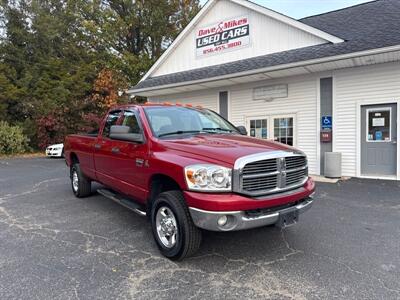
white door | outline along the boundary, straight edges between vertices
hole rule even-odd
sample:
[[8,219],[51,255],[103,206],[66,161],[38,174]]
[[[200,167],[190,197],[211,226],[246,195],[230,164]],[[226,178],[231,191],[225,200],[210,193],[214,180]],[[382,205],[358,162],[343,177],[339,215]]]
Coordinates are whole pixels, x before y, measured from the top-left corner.
[[295,125],[295,115],[274,115],[270,116],[254,116],[247,117],[247,129],[250,136],[263,139],[268,139],[272,140],[292,146],[296,146]]

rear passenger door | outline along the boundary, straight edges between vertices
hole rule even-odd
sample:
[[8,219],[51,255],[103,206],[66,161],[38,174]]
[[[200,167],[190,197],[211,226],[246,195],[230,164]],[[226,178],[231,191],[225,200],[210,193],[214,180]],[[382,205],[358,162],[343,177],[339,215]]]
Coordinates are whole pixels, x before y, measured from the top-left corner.
[[98,180],[105,184],[110,186],[110,187],[114,185],[116,180],[115,177],[116,176],[113,161],[113,155],[112,150],[116,141],[110,139],[109,136],[111,126],[119,124],[122,116],[122,110],[115,110],[109,112],[105,121],[102,131],[97,140],[94,146],[94,158],[96,173]]

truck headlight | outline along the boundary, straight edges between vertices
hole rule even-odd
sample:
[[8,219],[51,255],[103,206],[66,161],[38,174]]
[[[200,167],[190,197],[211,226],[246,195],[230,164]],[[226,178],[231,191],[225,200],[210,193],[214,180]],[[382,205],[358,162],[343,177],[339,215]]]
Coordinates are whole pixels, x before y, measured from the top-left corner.
[[232,171],[231,169],[216,165],[204,164],[197,165],[193,165],[185,167],[185,178],[189,189],[199,191],[212,191],[217,192],[219,191],[223,192],[232,191],[231,183]]

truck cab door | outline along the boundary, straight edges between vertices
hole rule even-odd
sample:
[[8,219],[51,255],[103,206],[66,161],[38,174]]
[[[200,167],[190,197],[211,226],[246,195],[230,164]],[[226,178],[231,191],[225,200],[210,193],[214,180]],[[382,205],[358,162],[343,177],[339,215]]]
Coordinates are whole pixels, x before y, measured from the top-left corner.
[[[120,192],[133,198],[140,202],[144,202],[147,197],[147,175],[148,169],[147,165],[148,153],[148,146],[145,140],[142,142],[137,142],[118,140],[113,140],[112,157],[112,162],[114,170],[114,176],[117,180],[117,181],[114,187]],[[122,113],[120,124],[130,128],[130,133],[142,134],[144,137],[139,115],[136,110],[132,109],[133,110],[127,110]]]
[[94,161],[96,172],[96,176],[98,180],[102,183],[111,187],[115,185],[116,179],[116,171],[113,162],[113,155],[112,150],[116,142],[108,137],[109,135],[111,126],[119,124],[119,122],[122,116],[122,110],[115,110],[109,112],[104,123],[103,129],[101,131],[94,145]]

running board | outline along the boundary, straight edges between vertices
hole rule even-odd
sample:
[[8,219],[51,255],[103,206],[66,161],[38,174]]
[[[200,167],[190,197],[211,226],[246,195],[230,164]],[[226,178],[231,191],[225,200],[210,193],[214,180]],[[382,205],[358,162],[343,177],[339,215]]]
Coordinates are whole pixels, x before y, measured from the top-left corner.
[[146,216],[146,213],[140,205],[126,198],[107,189],[98,189],[97,192],[102,195],[125,207],[142,216]]

